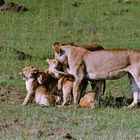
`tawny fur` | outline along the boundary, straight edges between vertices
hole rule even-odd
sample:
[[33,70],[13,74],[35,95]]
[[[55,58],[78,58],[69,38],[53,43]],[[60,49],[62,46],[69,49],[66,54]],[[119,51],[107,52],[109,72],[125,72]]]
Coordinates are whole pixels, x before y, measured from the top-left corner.
[[[70,94],[71,96],[73,85],[72,77],[71,79],[70,77],[61,75],[62,74],[53,73],[53,67],[55,62],[54,60],[53,62],[51,58],[50,60],[47,60],[51,62],[49,62],[50,67],[49,65],[49,69],[46,73],[44,72],[40,73],[38,77],[38,79],[37,77],[39,83],[42,84],[46,85],[46,86],[51,84],[50,90],[54,93],[53,94],[57,93],[61,96],[62,95],[63,97],[62,102],[62,106],[66,105],[68,102],[68,98]],[[49,75],[50,76],[52,77],[49,80],[48,79]],[[55,78],[59,79],[57,81],[57,83]],[[51,76],[54,76],[55,74],[55,77],[53,77]]]
[[26,96],[22,104],[23,106],[27,105],[30,100],[32,100],[32,97],[34,97],[37,104],[41,105],[46,106],[54,105],[55,104],[55,100],[53,96],[52,97],[51,92],[48,91],[45,86],[39,84],[37,80],[37,78],[40,72],[39,69],[36,68],[32,66],[28,66],[28,67],[23,68],[20,73],[20,74],[23,78],[25,81],[26,88],[27,92]]
[[79,102],[80,107],[91,108],[95,108],[96,106],[96,100],[95,96],[96,98],[96,93],[94,92],[89,92],[85,93],[85,94],[80,100],[80,104]]
[[[59,70],[63,69],[61,67],[61,64],[58,65],[58,64],[57,60],[53,59],[48,59],[47,61],[49,65],[49,73],[53,75],[54,77],[59,79],[58,82],[57,88],[62,91],[63,97],[63,101],[62,106],[67,104],[68,98],[72,93],[73,95],[72,89],[73,91],[73,84],[74,80],[75,80],[73,76],[69,75],[64,75],[54,70],[57,67],[61,68],[59,69]],[[95,92],[99,91],[100,93],[104,93],[104,90],[105,86],[101,80],[101,82],[99,81],[93,81],[95,82],[91,82],[91,85],[93,89]],[[83,79],[79,88],[81,89],[81,95],[84,91],[85,93],[86,88],[88,83],[87,80],[84,79],[84,81]],[[103,88],[103,91],[100,90],[100,86],[102,90]]]
[[113,79],[117,79],[122,77],[127,74],[129,74],[130,80],[130,81],[134,81],[131,84],[133,92],[133,101],[129,106],[129,108],[135,107],[138,104],[140,97],[140,51],[131,50],[123,49],[106,49],[98,51],[94,51],[92,52],[85,49],[83,49],[79,47],[74,47],[70,45],[60,45],[59,43],[55,43],[53,46],[55,54],[55,59],[66,65],[67,65],[67,72],[72,75],[74,76],[75,80],[73,84],[74,104],[75,105],[77,104],[80,97],[80,92],[79,87],[83,78],[86,78],[90,80],[96,80]]
[[55,105],[55,99],[53,95],[52,94],[51,95],[49,91],[48,93],[48,91],[43,85],[39,85],[35,91],[35,102],[40,105],[43,106],[51,106]]

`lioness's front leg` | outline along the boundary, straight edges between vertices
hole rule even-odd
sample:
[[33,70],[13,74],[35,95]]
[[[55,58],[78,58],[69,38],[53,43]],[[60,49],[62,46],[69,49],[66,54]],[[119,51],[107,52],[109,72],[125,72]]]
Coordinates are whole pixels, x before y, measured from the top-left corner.
[[73,102],[75,107],[79,102],[80,98],[81,88],[80,90],[82,80],[75,80],[73,83]]
[[74,71],[76,72],[74,73],[73,74],[73,75],[75,79],[75,81],[73,83],[73,97],[74,101],[73,99],[74,103],[74,107],[75,106],[79,103],[81,95],[80,96],[81,92],[85,89],[81,88],[81,85],[84,83],[82,81],[84,80],[85,70],[85,65],[81,62],[84,62],[82,60],[78,62],[77,65],[77,66]]

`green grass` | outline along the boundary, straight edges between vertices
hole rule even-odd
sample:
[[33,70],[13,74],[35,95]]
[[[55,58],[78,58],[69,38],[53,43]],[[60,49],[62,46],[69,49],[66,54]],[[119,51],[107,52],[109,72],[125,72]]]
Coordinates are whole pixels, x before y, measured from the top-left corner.
[[[139,130],[140,132],[139,123],[140,123],[139,118],[140,113],[139,110],[140,109],[126,110],[115,108],[101,108],[93,110],[94,109],[83,109],[77,108],[77,109],[66,107],[68,108],[55,108],[57,107],[49,108],[44,108],[37,106],[28,105],[27,107],[23,108],[17,103],[13,104],[8,104],[6,103],[1,106],[2,107],[1,112],[3,129],[1,135],[3,138],[8,139],[46,139],[51,140],[60,139],[64,139],[63,137],[65,133],[69,133],[73,138],[80,139],[106,139],[104,140],[113,139],[139,139],[140,137]],[[6,114],[6,119],[4,118]],[[7,108],[7,110],[4,109]]]
[[[73,42],[77,44],[91,44],[96,42],[107,48],[119,48],[140,49],[140,0],[130,0],[130,4],[118,2],[115,0],[25,0],[8,0],[5,2],[16,2],[29,8],[29,11],[24,13],[4,12],[0,12],[0,95],[6,100],[0,103],[0,139],[4,140],[41,139],[53,140],[60,139],[64,139],[63,135],[67,132],[75,139],[93,140],[94,139],[114,140],[125,139],[140,139],[139,128],[139,116],[140,114],[139,109],[128,110],[124,110],[120,108],[104,107],[98,108],[94,110],[90,109],[72,108],[73,107],[61,108],[56,107],[44,108],[30,104],[24,108],[20,105],[23,99],[19,98],[25,96],[25,84],[19,76],[19,71],[24,67],[30,65],[36,66],[45,71],[48,67],[45,61],[46,58],[50,57],[53,53],[51,46],[55,41],[64,42]],[[111,93],[114,95],[128,95],[131,93],[127,77],[119,80],[107,82],[106,94]],[[18,54],[12,50],[13,48],[19,51],[22,51],[31,55],[32,59],[31,60],[27,59],[22,61],[18,59]],[[71,4],[75,2],[79,5],[75,7]]]

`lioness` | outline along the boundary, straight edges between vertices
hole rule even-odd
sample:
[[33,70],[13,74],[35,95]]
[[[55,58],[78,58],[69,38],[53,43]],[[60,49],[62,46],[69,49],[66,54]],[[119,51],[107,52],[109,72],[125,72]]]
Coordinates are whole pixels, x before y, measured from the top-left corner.
[[[66,73],[69,75],[67,71],[69,67],[68,64],[67,59],[64,63],[63,61],[63,64],[59,62],[61,61],[57,61],[53,59],[52,61],[56,61],[55,64],[51,64],[49,68],[51,71],[54,71],[50,73],[52,73],[55,75],[53,76],[58,76],[59,74],[64,75],[66,75]],[[93,80],[95,81],[91,80],[93,81],[90,80],[91,86],[94,92],[98,93],[99,96],[97,96],[97,97],[99,101],[99,97],[103,94],[105,90],[105,80]],[[83,49],[91,51],[103,50],[104,48],[101,46],[97,44],[92,44],[90,45],[81,45],[80,47]],[[72,43],[67,44],[74,47],[78,47],[78,46]],[[67,72],[65,73],[61,72],[63,71]],[[86,79],[83,79],[83,81],[86,81]],[[62,46],[66,44],[61,44]],[[83,89],[81,89],[82,91],[83,91]],[[57,44],[56,42],[55,44]],[[82,92],[80,92],[82,93],[84,92]],[[59,65],[56,65],[57,64]],[[82,85],[81,86],[82,88]]]
[[79,47],[74,47],[69,44],[67,45],[61,45],[58,43],[54,43],[53,47],[55,54],[55,59],[66,65],[67,63],[67,71],[68,73],[73,75],[75,79],[75,80],[73,84],[74,104],[75,105],[77,104],[80,97],[80,88],[81,81],[85,78],[92,80],[114,79],[117,79],[122,77],[127,74],[129,75],[130,83],[132,87],[133,95],[133,102],[127,107],[131,108],[135,106],[136,106],[139,101],[140,97],[140,51],[131,50],[123,49],[106,49],[98,51],[93,51],[93,52],[83,49]]
[[53,96],[44,85],[40,85],[37,80],[37,78],[40,72],[39,69],[36,68],[32,66],[28,66],[28,67],[23,68],[21,72],[20,73],[20,74],[25,82],[27,93],[22,105],[25,106],[29,101],[32,96],[35,96],[35,102],[39,104],[39,105],[48,106],[53,105],[55,104],[55,100]]

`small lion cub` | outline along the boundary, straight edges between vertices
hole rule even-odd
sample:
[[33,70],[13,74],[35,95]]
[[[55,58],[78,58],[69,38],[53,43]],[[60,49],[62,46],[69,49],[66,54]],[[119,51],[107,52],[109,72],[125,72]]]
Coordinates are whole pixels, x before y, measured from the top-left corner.
[[[27,93],[25,98],[22,104],[24,106],[28,104],[29,100],[33,99],[34,97],[36,103],[42,106],[47,106],[54,105],[55,103],[55,99],[51,93],[45,86],[38,83],[37,78],[40,72],[39,69],[36,68],[32,66],[28,66],[28,67],[23,68],[20,73],[20,74],[25,82]],[[31,98],[32,96],[33,98]]]
[[43,106],[48,106],[55,105],[55,100],[54,96],[50,94],[46,88],[42,85],[39,85],[35,91],[35,102],[40,105]]
[[91,108],[95,108],[96,106],[96,101],[95,97],[96,93],[94,92],[87,92],[80,100],[80,104],[79,102],[80,107]]

